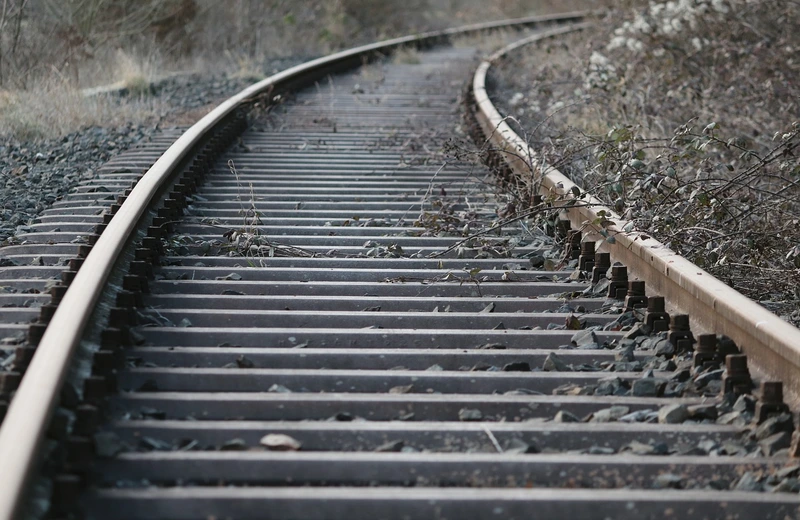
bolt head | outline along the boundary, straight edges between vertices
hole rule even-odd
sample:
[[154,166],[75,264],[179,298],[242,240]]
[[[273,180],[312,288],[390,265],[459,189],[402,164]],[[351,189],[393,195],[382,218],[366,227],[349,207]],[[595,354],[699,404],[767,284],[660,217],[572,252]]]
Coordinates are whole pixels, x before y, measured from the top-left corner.
[[677,331],[686,331],[690,330],[690,323],[689,316],[685,314],[676,314],[671,317],[670,329]]
[[730,355],[726,356],[726,368],[729,373],[734,372],[744,372],[748,371],[747,360],[747,355],[740,354],[738,355]]
[[778,381],[761,381],[761,393],[762,401],[766,403],[783,403],[783,395],[782,382]]

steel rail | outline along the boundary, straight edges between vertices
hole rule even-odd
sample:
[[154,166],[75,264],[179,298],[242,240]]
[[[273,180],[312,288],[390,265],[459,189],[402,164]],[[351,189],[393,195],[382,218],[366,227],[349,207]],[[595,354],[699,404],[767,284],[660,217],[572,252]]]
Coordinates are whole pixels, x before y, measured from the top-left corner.
[[[728,336],[747,354],[752,354],[751,364],[769,379],[784,381],[790,404],[796,407],[800,402],[800,331],[793,326],[716,278],[645,233],[624,231],[627,222],[596,198],[585,193],[561,172],[547,164],[535,150],[508,125],[489,97],[486,87],[486,81],[491,65],[520,47],[549,38],[585,28],[587,24],[578,24],[569,27],[550,30],[516,42],[498,51],[481,63],[474,76],[472,87],[477,119],[487,140],[503,157],[510,168],[518,175],[535,175],[542,195],[555,197],[567,212],[574,228],[582,230],[592,240],[602,241],[603,248],[617,260],[627,265],[630,272],[646,282],[648,289],[664,297],[682,312],[689,314],[694,328]],[[603,232],[616,238],[614,244],[605,241],[599,225],[592,223],[604,221]],[[579,206],[565,207],[577,202]]]
[[246,88],[220,105],[185,132],[142,177],[111,221],[87,257],[64,296],[44,334],[0,428],[0,459],[3,471],[0,475],[0,519],[11,520],[21,512],[27,486],[38,463],[41,443],[74,354],[88,325],[106,282],[133,232],[161,189],[169,183],[181,162],[235,110],[284,89],[308,83],[329,73],[362,64],[362,59],[403,46],[420,46],[431,45],[455,36],[496,29],[553,22],[565,23],[579,21],[587,15],[584,11],[557,15],[532,17],[479,24],[393,39],[340,52],[293,67]]

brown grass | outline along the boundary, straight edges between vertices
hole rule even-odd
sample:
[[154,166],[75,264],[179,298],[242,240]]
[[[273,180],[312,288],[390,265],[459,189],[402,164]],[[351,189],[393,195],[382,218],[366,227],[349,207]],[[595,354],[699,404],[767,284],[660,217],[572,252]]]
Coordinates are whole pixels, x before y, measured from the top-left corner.
[[[257,80],[272,72],[264,70],[268,60],[279,57],[311,57],[375,40],[480,21],[567,10],[594,3],[587,1],[509,0],[311,0],[299,2],[264,2],[260,0],[231,0],[219,3],[208,0],[99,0],[72,2],[57,0],[8,0],[0,4],[0,38],[0,89],[15,92],[3,103],[0,136],[24,139],[56,137],[90,124],[106,124],[127,116],[139,121],[152,116],[154,108],[138,98],[148,93],[150,81],[173,71],[212,71]],[[124,84],[137,100],[123,104],[119,117],[106,99],[81,100],[77,89],[106,84]],[[400,51],[396,59],[409,63],[416,61],[415,50]]]
[[23,141],[27,141],[60,137],[81,128],[96,125],[122,124],[128,122],[138,122],[153,121],[161,111],[158,101],[146,98],[130,100],[122,103],[106,96],[87,97],[79,90],[67,82],[53,80],[28,90],[4,93],[0,98],[0,137],[12,137]]

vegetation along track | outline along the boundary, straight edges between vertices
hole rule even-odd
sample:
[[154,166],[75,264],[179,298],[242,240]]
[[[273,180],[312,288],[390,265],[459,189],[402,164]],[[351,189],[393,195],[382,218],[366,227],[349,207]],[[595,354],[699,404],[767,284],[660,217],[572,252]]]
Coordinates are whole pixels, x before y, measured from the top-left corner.
[[[564,516],[572,518],[795,518],[798,514],[798,466],[791,460],[793,421],[774,376],[783,374],[769,360],[781,355],[796,370],[791,339],[763,335],[752,318],[731,325],[691,301],[709,301],[709,288],[736,304],[711,278],[694,290],[681,259],[669,258],[669,276],[690,298],[658,276],[656,259],[668,256],[650,239],[615,232],[625,225],[548,169],[505,127],[485,97],[483,63],[460,107],[458,94],[473,66],[474,48],[448,45],[436,34],[350,51],[281,73],[234,97],[183,134],[139,180],[135,172],[156,159],[159,143],[80,191],[42,217],[37,230],[1,252],[11,266],[2,270],[6,321],[28,321],[36,304],[44,304],[34,326],[5,325],[3,399],[12,398],[0,431],[0,518],[27,514],[100,518],[519,518]],[[343,74],[374,53],[401,44],[432,48]],[[459,125],[492,149],[447,144],[457,159],[447,160],[438,152]],[[40,295],[48,284],[31,276],[61,277],[47,305]],[[733,337],[764,372],[752,377]],[[536,38],[556,36],[564,29],[544,29]],[[480,154],[492,168],[465,159]],[[49,266],[67,261],[66,275]],[[691,309],[696,336],[683,309]],[[554,20],[575,23],[579,14]]]

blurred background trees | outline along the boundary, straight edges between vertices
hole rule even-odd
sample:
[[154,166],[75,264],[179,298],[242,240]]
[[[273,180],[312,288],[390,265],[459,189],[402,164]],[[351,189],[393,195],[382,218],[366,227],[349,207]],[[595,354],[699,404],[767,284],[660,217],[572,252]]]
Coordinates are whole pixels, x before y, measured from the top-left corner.
[[218,66],[221,61],[259,60],[284,56],[312,56],[378,39],[472,22],[567,10],[592,2],[546,0],[159,0],[0,0],[0,89],[25,89],[44,78],[56,75],[79,87],[112,81],[118,76],[120,53],[158,61],[160,66],[174,70]]

